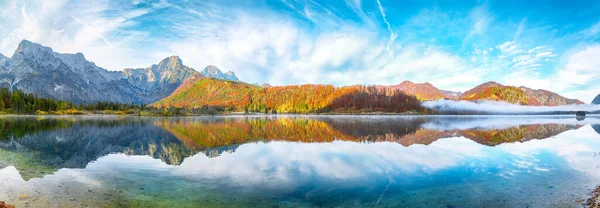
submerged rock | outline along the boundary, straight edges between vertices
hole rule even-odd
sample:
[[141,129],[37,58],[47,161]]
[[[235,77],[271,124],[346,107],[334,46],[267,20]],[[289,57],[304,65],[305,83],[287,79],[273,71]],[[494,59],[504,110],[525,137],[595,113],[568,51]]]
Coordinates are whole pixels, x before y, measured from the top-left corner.
[[13,205],[6,204],[4,201],[0,201],[0,208],[15,208],[15,206]]
[[587,202],[586,208],[600,208],[600,187],[598,187],[592,192],[590,200],[589,198]]

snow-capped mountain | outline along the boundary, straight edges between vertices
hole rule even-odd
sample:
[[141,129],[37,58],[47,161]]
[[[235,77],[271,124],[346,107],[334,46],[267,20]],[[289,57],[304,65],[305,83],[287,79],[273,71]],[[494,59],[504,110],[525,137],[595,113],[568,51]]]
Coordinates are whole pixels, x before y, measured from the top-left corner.
[[[86,103],[100,101],[111,101],[125,103],[151,103],[167,96],[187,78],[199,73],[193,69],[184,65],[176,55],[166,58],[159,63],[146,68],[132,69],[126,69],[122,71],[109,71],[96,65],[85,58],[82,53],[70,54],[63,54],[55,52],[50,48],[23,39],[10,59],[0,54],[0,87],[6,87],[12,89],[18,89],[44,97],[70,101],[76,103]],[[214,74],[209,72],[206,76],[224,79],[238,80],[232,72],[223,74],[217,68]]]

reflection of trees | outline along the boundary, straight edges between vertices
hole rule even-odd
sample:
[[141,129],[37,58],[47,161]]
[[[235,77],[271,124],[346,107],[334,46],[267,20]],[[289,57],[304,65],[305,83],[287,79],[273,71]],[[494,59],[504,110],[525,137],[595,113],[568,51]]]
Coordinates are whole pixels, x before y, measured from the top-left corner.
[[[21,122],[24,120],[14,117],[5,117],[0,119],[0,141],[7,140],[13,137],[19,138],[29,134],[56,129],[65,128],[69,127],[74,123],[74,119],[35,119],[35,122]],[[27,120],[33,121],[33,117]]]
[[[126,119],[66,120],[58,119],[38,120],[31,118],[23,118],[19,119],[3,120],[0,122],[11,126],[11,130],[4,132],[10,139],[0,140],[0,164],[6,163],[2,166],[14,165],[25,179],[42,176],[51,173],[60,168],[85,168],[89,162],[94,161],[100,157],[112,153],[123,153],[129,155],[147,155],[161,160],[168,164],[178,165],[186,158],[196,153],[184,147],[180,141],[164,130],[152,125],[147,121],[136,119]],[[24,128],[19,130],[14,128]]]
[[[404,118],[382,117],[375,118],[361,117],[247,117],[183,118],[156,119],[152,118],[113,118],[109,119],[73,118],[49,118],[43,119],[10,117],[12,118],[0,118],[0,168],[12,165],[16,167],[25,179],[51,174],[60,168],[84,168],[89,163],[111,153],[122,153],[128,155],[147,155],[161,160],[167,164],[178,165],[186,158],[200,152],[210,157],[217,157],[223,152],[233,152],[239,144],[260,141],[319,142],[345,141],[360,142],[392,142],[407,146],[418,144],[428,145],[441,138],[463,136],[481,144],[491,146],[509,142],[522,142],[534,139],[548,138],[571,129],[576,129],[581,126],[559,124],[525,125],[497,130],[474,129],[441,131],[421,128],[424,123],[440,122],[434,119],[419,117]],[[598,124],[592,127],[598,132]]]
[[580,125],[552,124],[537,124],[533,125],[524,125],[498,130],[494,129],[490,130],[481,130],[475,129],[458,131],[459,134],[481,144],[492,146],[504,143],[519,142],[523,142],[535,139],[545,139],[559,134],[568,130],[577,129],[581,127]]
[[256,141],[283,141],[306,142],[331,142],[336,140],[353,141],[360,141],[358,138],[338,132],[325,122],[311,119],[291,118],[270,119],[260,118],[226,118],[228,119],[210,120],[172,120],[168,119],[157,121],[155,125],[160,126],[171,133],[185,144],[187,148],[199,149],[239,144]]
[[576,129],[581,126],[558,124],[523,125],[499,130],[494,129],[488,130],[483,129],[455,130],[442,131],[420,128],[421,124],[430,121],[424,118],[400,119],[332,118],[328,117],[306,118],[301,117],[265,118],[232,117],[206,120],[191,120],[187,119],[173,120],[168,119],[155,121],[155,124],[168,131],[180,140],[189,148],[200,149],[259,141],[323,142],[331,142],[336,140],[360,142],[394,142],[406,146],[414,144],[423,144],[427,145],[441,138],[463,136],[481,144],[491,146],[509,142],[522,142],[534,139],[542,139],[550,137],[571,129]]

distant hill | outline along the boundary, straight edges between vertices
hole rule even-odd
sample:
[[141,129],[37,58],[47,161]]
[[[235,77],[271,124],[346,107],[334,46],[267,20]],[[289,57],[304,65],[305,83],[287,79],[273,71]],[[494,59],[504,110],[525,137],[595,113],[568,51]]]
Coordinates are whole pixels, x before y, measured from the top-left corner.
[[434,100],[448,98],[454,98],[446,94],[431,84],[426,82],[427,83],[414,83],[410,81],[405,81],[399,84],[391,86],[387,86],[387,88],[399,90],[404,92],[410,95],[414,95],[420,100]]
[[580,104],[584,104],[582,101],[574,99],[569,99],[559,95],[556,93],[546,90],[539,89],[535,90],[522,86],[518,88],[523,90],[528,99],[529,105],[546,106],[558,106],[563,105]]
[[552,106],[576,104],[584,104],[581,101],[573,99],[569,99],[552,92],[545,90],[535,90],[524,87],[519,87],[507,86],[494,82],[487,82],[463,93],[459,98],[462,100],[469,100],[473,101],[482,100],[503,101],[515,104],[537,106]]
[[476,87],[463,93],[460,97],[461,100],[469,100],[474,101],[481,100],[504,101],[515,104],[527,105],[528,101],[526,95],[521,89],[514,87],[509,86],[505,86],[495,82],[487,82]]
[[293,113],[326,112],[369,112],[373,111],[394,112],[403,112],[411,110],[417,112],[423,110],[415,96],[408,95],[398,90],[359,86],[335,87],[331,85],[299,85],[263,87],[245,83],[199,76],[194,76],[187,80],[170,95],[151,105],[157,107],[186,107],[191,108],[220,107],[236,111]]

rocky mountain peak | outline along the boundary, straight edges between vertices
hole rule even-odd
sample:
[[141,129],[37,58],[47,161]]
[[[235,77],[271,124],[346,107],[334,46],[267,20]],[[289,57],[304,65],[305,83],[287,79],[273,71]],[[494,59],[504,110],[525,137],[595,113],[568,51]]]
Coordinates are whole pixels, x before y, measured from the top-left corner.
[[505,86],[501,84],[494,81],[490,81],[485,83],[484,83],[478,86],[487,86],[485,87],[490,86]]
[[226,74],[224,75],[231,76],[236,76],[234,72],[233,71],[229,71],[223,74]]
[[596,96],[594,100],[593,100],[591,104],[600,105],[600,94]]
[[160,70],[161,69],[177,69],[183,67],[183,64],[181,59],[177,56],[171,56],[164,59],[158,64]]
[[213,65],[208,65],[208,66],[204,68],[205,69],[201,71],[201,74],[206,77],[210,77],[214,78],[230,80],[236,81],[239,80],[233,71],[229,71],[225,73],[223,73],[220,69]]
[[414,85],[414,83],[410,81],[406,80],[404,81],[399,85]]
[[41,45],[40,44],[31,42],[27,40],[22,40],[19,44],[15,52],[15,54],[17,54],[21,53],[26,54],[37,55],[45,53],[52,53],[53,51],[50,47],[46,47]]
[[222,71],[215,66],[213,65],[209,65],[207,66],[206,66],[204,70],[202,72],[206,74],[215,75],[223,74],[222,73]]

